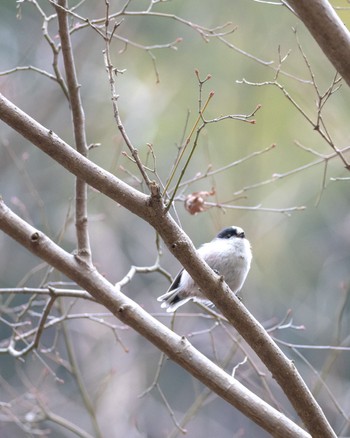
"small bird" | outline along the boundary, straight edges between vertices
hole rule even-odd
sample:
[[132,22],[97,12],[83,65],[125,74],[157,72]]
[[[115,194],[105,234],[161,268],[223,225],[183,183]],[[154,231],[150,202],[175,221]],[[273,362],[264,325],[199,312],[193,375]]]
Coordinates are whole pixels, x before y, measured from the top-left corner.
[[[219,275],[223,276],[225,281],[233,292],[237,293],[242,287],[249,271],[252,258],[251,247],[249,241],[245,238],[245,234],[242,228],[235,226],[224,228],[211,242],[202,245],[198,250],[198,252],[210,267]],[[185,269],[181,269],[166,293],[156,299],[162,303],[161,307],[166,309],[167,312],[173,312],[182,305],[191,300],[208,304],[212,304],[201,292],[200,288],[193,280]]]

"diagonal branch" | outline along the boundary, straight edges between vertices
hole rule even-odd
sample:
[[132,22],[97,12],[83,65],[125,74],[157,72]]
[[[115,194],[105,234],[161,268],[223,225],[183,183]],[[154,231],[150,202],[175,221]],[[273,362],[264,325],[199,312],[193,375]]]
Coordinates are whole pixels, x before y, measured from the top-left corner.
[[350,33],[344,24],[334,10],[328,0],[285,0],[293,9],[312,35],[329,60],[344,79],[350,87]]
[[32,227],[12,212],[4,203],[0,200],[0,228],[6,233],[30,251],[41,258],[76,282],[93,296],[123,322],[133,328],[164,352],[164,353],[224,399],[275,436],[280,437],[309,437],[311,436],[278,411],[273,408],[254,394],[195,349],[185,337],[180,337],[151,316],[133,301],[124,295],[93,268],[82,260],[67,253],[42,233]]
[[[58,162],[68,170],[146,221],[157,230],[172,253],[181,263],[208,298],[213,302],[253,349],[268,368],[287,396],[308,430],[316,437],[336,437],[322,410],[314,398],[292,362],[282,352],[262,327],[252,316],[237,297],[233,294],[225,283],[209,267],[198,255],[191,241],[166,211],[157,187],[154,183],[151,196],[147,196],[129,186],[77,153],[56,135],[48,130],[0,95],[0,118],[6,123]],[[164,332],[161,324],[152,327],[161,332],[157,333],[142,333],[150,316],[139,315],[135,320],[136,313],[135,305],[118,303],[112,298],[117,296],[115,290],[109,285],[106,293],[106,285],[92,267],[83,269],[83,264],[79,265],[80,270],[76,271],[76,261],[68,266],[59,264],[48,249],[44,254],[42,246],[40,256],[63,272],[92,294],[122,320],[153,342],[173,359],[179,363],[179,344],[188,350],[184,339],[178,344],[170,343],[173,349],[169,355],[169,347],[165,346],[166,337],[159,339],[159,334]],[[25,232],[19,241],[33,252],[33,245]],[[95,291],[90,283],[93,278],[100,281],[92,286],[100,284],[103,288]],[[17,238],[9,228],[9,223],[4,231]],[[41,235],[33,231],[32,236],[40,238]],[[50,243],[51,250],[59,250]],[[182,365],[187,369],[188,365]],[[197,374],[192,374],[199,378]]]

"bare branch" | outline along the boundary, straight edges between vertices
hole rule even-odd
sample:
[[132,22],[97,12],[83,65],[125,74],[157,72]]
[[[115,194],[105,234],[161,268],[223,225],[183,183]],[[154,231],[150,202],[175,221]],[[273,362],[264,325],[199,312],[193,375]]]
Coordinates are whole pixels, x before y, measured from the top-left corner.
[[[314,436],[331,437],[335,436],[324,414],[294,366],[283,354],[263,328],[252,316],[224,282],[199,258],[191,241],[170,216],[164,212],[164,206],[156,188],[149,198],[89,161],[71,148],[54,134],[46,129],[6,99],[0,95],[0,118],[67,169],[148,222],[157,230],[172,253],[176,257],[209,299],[214,303],[251,346],[270,370],[288,397],[308,429],[313,432]],[[165,335],[163,326],[146,314],[140,314],[138,308],[124,297],[91,267],[77,261],[73,256],[68,255],[41,234],[14,215],[3,204],[1,224],[3,230],[31,251],[35,252],[52,265],[71,278],[103,304],[125,323],[133,327],[198,378],[203,378],[191,369],[188,362],[182,363],[184,357],[178,351],[186,353],[191,348],[185,339],[173,338],[174,343]],[[227,400],[227,385],[223,396]],[[207,382],[207,385],[217,388],[217,386]],[[201,358],[198,364],[205,359]]]
[[[95,410],[84,381],[76,356],[76,352],[70,337],[70,334],[66,326],[66,322],[64,320],[62,324],[63,328],[63,334],[69,361],[71,369],[70,371],[75,377],[78,389],[81,395],[82,400],[87,411],[90,416],[96,438],[102,438],[102,434],[96,417],[96,412]],[[61,313],[64,313],[63,301],[59,301],[59,305]]]
[[0,72],[0,76],[5,76],[16,72],[25,71],[33,71],[50,79],[56,82],[58,82],[57,77],[53,75],[46,71],[34,66],[29,65],[27,66],[20,66],[4,71]]
[[[248,390],[240,383],[210,361],[192,346],[186,338],[177,335],[147,313],[139,306],[113,286],[92,267],[64,251],[43,234],[38,231],[17,216],[0,200],[0,228],[6,233],[30,251],[42,258],[69,277],[73,279],[113,313],[119,319],[132,327],[143,336],[163,351],[163,352],[227,401],[240,410],[244,410],[247,416],[278,437],[310,437],[310,435]],[[322,426],[323,436],[333,436],[329,427]],[[317,424],[321,419],[312,417],[313,430],[317,430]],[[210,278],[214,275],[209,269]]]
[[217,169],[211,170],[213,168],[209,165],[207,171],[202,174],[198,174],[193,178],[189,180],[187,180],[181,183],[179,187],[188,186],[188,185],[198,181],[214,175],[225,171],[242,163],[252,158],[263,154],[275,148],[276,146],[277,145],[273,144],[268,147],[262,150],[254,152],[229,164]]
[[[141,174],[148,188],[151,188],[151,181],[148,176],[146,171],[139,157],[138,150],[134,146],[122,122],[119,109],[118,100],[119,96],[117,95],[115,82],[115,78],[118,73],[118,70],[114,68],[112,62],[110,52],[111,37],[114,34],[109,35],[109,1],[105,0],[106,4],[105,33],[104,38],[105,42],[104,59],[110,85],[111,97],[113,107],[114,117],[119,131],[135,162],[138,167]],[[116,23],[114,27],[118,26]]]
[[[61,41],[63,58],[64,62],[68,88],[69,98],[72,114],[75,142],[77,151],[85,157],[88,155],[88,148],[86,139],[85,120],[85,116],[80,95],[80,87],[77,78],[68,24],[67,13],[59,7],[56,7],[59,26],[59,32]],[[87,185],[84,180],[77,178],[76,181],[75,194],[76,216],[75,220],[77,240],[78,254],[82,258],[89,263],[91,263],[91,252],[87,221]],[[58,5],[67,8],[67,0],[58,0]]]
[[350,33],[344,24],[334,10],[328,0],[316,0],[312,1],[304,0],[285,0],[292,8],[308,29],[330,61],[350,87]]
[[48,288],[30,288],[26,287],[20,288],[0,288],[0,294],[17,294],[21,295],[22,294],[31,295],[35,294],[36,295],[42,295],[46,296],[52,294],[56,295],[57,298],[62,297],[77,298],[95,301],[93,297],[85,291],[73,289],[63,289],[55,288],[51,286]]
[[[94,437],[79,427],[75,424],[63,417],[54,413],[50,410],[48,408],[38,397],[38,402],[42,412],[41,413],[45,420],[52,422],[70,431],[81,438],[92,438]],[[35,418],[36,422],[39,418]]]
[[52,66],[55,73],[56,79],[62,90],[67,99],[69,100],[68,91],[67,86],[61,74],[60,69],[58,65],[58,58],[60,51],[60,47],[56,45],[53,39],[49,34],[48,29],[49,22],[56,17],[55,15],[47,16],[46,15],[43,10],[38,3],[37,0],[32,0],[31,3],[33,3],[43,20],[42,31],[45,39],[49,45],[51,49],[53,56]]
[[343,163],[346,169],[350,171],[350,166],[342,150],[337,147],[330,136],[322,118],[321,112],[328,98],[337,90],[338,80],[337,76],[335,76],[331,84],[327,90],[322,96],[319,94],[317,86],[314,85],[318,98],[316,121],[310,116],[306,112],[301,106],[290,94],[284,86],[277,81],[278,71],[273,81],[257,82],[251,82],[244,79],[235,82],[242,84],[261,87],[262,86],[274,86],[281,90],[284,95],[287,99],[307,121],[312,126],[314,130],[318,132],[322,138],[335,152]]

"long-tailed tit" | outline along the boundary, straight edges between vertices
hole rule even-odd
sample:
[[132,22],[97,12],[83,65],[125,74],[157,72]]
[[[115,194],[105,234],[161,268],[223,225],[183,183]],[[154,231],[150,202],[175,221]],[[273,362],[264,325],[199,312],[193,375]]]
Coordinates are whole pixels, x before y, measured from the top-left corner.
[[[210,267],[218,274],[223,276],[225,281],[233,292],[237,293],[242,287],[249,271],[252,258],[251,247],[249,242],[245,237],[245,233],[241,227],[232,226],[222,230],[211,242],[203,244],[198,250],[198,252]],[[167,312],[172,312],[190,300],[211,303],[202,293],[200,289],[190,276],[186,270],[182,269],[176,277],[168,290],[165,294],[160,296],[157,300],[162,302],[161,307],[166,309]]]

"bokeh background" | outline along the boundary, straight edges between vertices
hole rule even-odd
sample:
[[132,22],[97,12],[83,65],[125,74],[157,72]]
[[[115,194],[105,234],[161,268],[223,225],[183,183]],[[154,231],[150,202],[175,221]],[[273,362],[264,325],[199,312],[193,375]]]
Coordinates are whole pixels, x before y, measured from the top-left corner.
[[[350,175],[338,157],[328,159],[333,150],[275,85],[249,86],[238,81],[262,83],[274,80],[280,57],[287,55],[277,79],[313,122],[317,116],[317,97],[306,62],[298,46],[298,39],[313,73],[320,95],[324,94],[334,79],[335,71],[299,20],[285,7],[248,0],[192,1],[176,0],[156,4],[152,11],[176,16],[211,29],[231,21],[234,32],[224,37],[236,50],[215,37],[206,40],[192,27],[170,17],[137,15],[123,17],[116,34],[130,42],[115,41],[112,45],[113,66],[125,72],[116,77],[122,121],[141,158],[154,166],[147,144],[151,144],[156,158],[157,175],[165,183],[186,131],[187,135],[198,114],[199,89],[195,68],[203,79],[210,73],[211,79],[203,86],[203,101],[212,89],[216,92],[204,115],[208,119],[228,114],[250,114],[259,105],[254,124],[231,120],[210,124],[202,131],[195,154],[185,175],[185,180],[232,163],[275,144],[274,148],[215,175],[182,187],[175,207],[182,227],[197,246],[210,239],[223,227],[233,224],[243,227],[252,244],[254,256],[252,268],[241,295],[245,305],[266,328],[279,327],[271,332],[292,360],[315,393],[338,435],[349,436],[350,386],[350,359],[348,350],[335,350],[332,346],[349,347],[350,212],[349,179]],[[72,318],[45,331],[40,350],[19,360],[5,354],[0,355],[0,401],[8,404],[1,414],[0,435],[8,438],[50,433],[55,437],[77,436],[53,414],[97,437],[98,433],[79,388],[79,376],[94,409],[101,437],[160,437],[180,435],[165,404],[164,397],[190,437],[204,436],[237,437],[267,436],[265,432],[209,392],[173,363],[163,360],[156,387],[139,397],[154,381],[162,355],[145,340],[110,317],[103,308],[88,302],[65,300],[52,311],[52,319],[66,311]],[[75,248],[73,210],[74,178],[53,161],[2,123],[0,134],[0,192],[5,202],[24,218],[72,252]],[[236,368],[235,377],[280,410],[295,418],[294,412],[266,370],[233,329],[215,321],[195,304],[186,304],[173,319],[162,312],[155,298],[166,290],[170,282],[158,273],[138,275],[124,289],[125,293],[166,324],[183,334],[201,351],[230,372],[247,356],[250,360]],[[91,27],[79,28],[81,21],[72,18],[74,52],[86,117],[88,143],[101,143],[90,151],[90,159],[142,191],[136,167],[121,153],[126,150],[114,121],[107,75],[104,67],[102,38]],[[90,228],[94,261],[99,270],[113,283],[121,279],[132,265],[148,266],[156,262],[157,252],[155,232],[146,224],[94,190],[89,191]],[[42,33],[43,16],[33,2],[1,1],[0,52],[0,72],[28,64],[52,73],[52,52]],[[56,82],[33,71],[20,71],[0,76],[0,91],[35,119],[73,145],[69,105]],[[36,287],[47,281],[66,281],[56,272],[49,273],[41,262],[1,233],[0,288]],[[344,83],[327,101],[321,116],[337,148],[349,147],[349,89]],[[231,205],[226,208],[214,207],[194,216],[185,211],[182,199],[193,191],[216,189],[209,202]],[[1,294],[1,318],[12,321],[13,316],[29,297]],[[105,17],[104,1],[85,1],[75,12],[88,19]],[[161,266],[174,276],[180,267],[162,244]],[[42,304],[38,301],[21,319],[37,323]],[[130,1],[129,11],[147,11],[150,1]],[[47,28],[54,42],[58,44],[56,19],[51,19]],[[48,1],[37,1],[47,17],[55,13]],[[5,342],[11,330],[1,319],[0,336]],[[111,13],[120,10],[124,2],[111,0]],[[349,24],[350,10],[339,9],[342,20]],[[174,48],[151,48],[171,43],[181,38]],[[348,2],[337,0],[333,5],[347,8]],[[284,212],[299,206],[305,209]],[[297,143],[314,151],[303,150]]]

